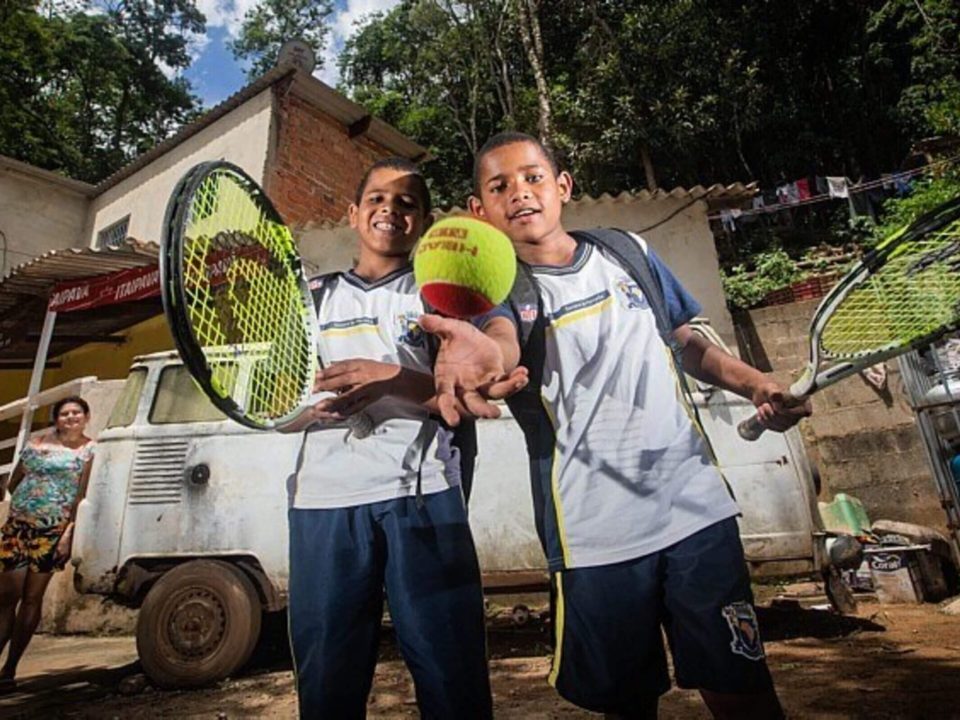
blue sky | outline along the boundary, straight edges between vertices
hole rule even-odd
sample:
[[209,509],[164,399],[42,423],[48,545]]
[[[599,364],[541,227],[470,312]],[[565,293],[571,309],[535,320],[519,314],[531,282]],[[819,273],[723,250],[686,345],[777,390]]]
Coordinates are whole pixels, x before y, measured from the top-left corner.
[[[197,0],[196,5],[207,16],[207,31],[205,36],[195,41],[195,62],[183,73],[208,109],[245,86],[245,68],[235,60],[227,47],[227,43],[239,30],[244,14],[257,4],[257,0]],[[336,58],[345,41],[353,31],[355,22],[369,13],[393,8],[400,0],[336,0],[336,9],[331,18],[331,30],[323,59],[325,67],[315,74],[330,85],[336,85],[337,79]]]

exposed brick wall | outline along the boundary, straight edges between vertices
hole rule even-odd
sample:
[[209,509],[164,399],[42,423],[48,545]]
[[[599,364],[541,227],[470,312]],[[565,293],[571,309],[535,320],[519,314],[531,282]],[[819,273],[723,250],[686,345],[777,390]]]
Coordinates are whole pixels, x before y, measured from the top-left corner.
[[286,83],[277,85],[276,140],[271,166],[267,170],[265,181],[268,194],[286,222],[295,227],[326,220],[337,221],[344,217],[365,169],[375,161],[390,154],[387,150],[361,136],[351,139],[345,127],[302,99],[286,91]]
[[[813,395],[814,416],[800,425],[810,457],[819,465],[822,478],[821,500],[830,500],[836,493],[843,492],[857,497],[864,503],[871,520],[894,519],[945,529],[946,522],[929,465],[907,396],[904,391],[897,361],[886,362],[888,377],[885,391],[878,391],[857,375]],[[735,317],[742,358],[770,372],[783,384],[792,383],[807,360],[809,323],[819,300],[757,309]]]

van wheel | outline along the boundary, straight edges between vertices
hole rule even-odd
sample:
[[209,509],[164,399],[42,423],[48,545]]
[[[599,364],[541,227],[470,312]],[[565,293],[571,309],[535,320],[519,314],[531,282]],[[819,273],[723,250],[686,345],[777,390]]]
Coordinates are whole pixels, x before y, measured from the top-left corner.
[[139,612],[136,635],[137,650],[144,669],[153,682],[162,687],[198,687],[225,678],[240,669],[249,659],[260,633],[262,613],[258,596],[252,583],[241,570],[225,562],[208,560],[186,562],[165,573],[150,589]]

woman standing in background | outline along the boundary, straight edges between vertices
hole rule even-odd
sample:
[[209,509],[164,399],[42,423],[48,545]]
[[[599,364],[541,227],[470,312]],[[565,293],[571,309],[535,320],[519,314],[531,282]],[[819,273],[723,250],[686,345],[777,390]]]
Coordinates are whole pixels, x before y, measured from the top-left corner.
[[59,400],[52,410],[53,428],[28,442],[24,447],[6,489],[11,493],[9,514],[0,532],[0,654],[9,642],[8,658],[0,670],[0,694],[16,688],[15,675],[17,665],[40,621],[43,596],[54,572],[63,569],[70,556],[76,508],[86,491],[93,454],[94,442],[84,434],[90,412],[88,403],[77,395]]

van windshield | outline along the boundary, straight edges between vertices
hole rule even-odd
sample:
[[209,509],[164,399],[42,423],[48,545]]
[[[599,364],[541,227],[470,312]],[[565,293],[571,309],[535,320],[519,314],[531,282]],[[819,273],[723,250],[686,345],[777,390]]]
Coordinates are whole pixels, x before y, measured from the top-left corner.
[[150,412],[149,421],[155,424],[204,422],[216,422],[225,420],[226,416],[217,409],[199,388],[183,365],[176,365],[165,368],[161,373],[154,402]]
[[146,368],[136,368],[130,372],[124,384],[119,397],[114,406],[106,426],[108,428],[129,426],[135,419],[147,373]]

